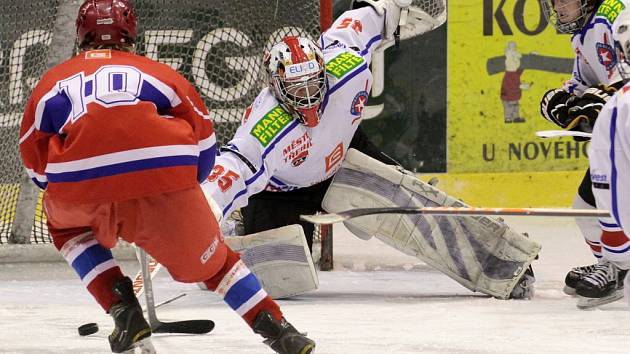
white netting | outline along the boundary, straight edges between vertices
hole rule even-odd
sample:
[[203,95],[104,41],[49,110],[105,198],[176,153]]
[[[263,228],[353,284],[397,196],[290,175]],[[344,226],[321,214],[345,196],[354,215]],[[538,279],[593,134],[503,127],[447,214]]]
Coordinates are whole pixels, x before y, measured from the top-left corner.
[[[320,0],[281,0],[271,1],[249,0],[180,0],[175,3],[167,0],[136,0],[135,5],[139,19],[139,35],[137,49],[139,53],[168,64],[175,68],[194,84],[200,92],[214,119],[219,142],[225,142],[234,132],[247,105],[251,103],[263,85],[262,54],[264,49],[288,34],[300,34],[316,38],[320,32]],[[0,0],[0,159],[2,166],[0,177],[0,243],[7,243],[15,217],[22,168],[18,153],[18,129],[24,104],[34,85],[45,70],[51,40],[56,34],[53,28],[60,3],[79,2],[75,0]],[[38,207],[30,241],[38,243],[50,241],[42,214]],[[71,18],[66,25],[74,26]]]

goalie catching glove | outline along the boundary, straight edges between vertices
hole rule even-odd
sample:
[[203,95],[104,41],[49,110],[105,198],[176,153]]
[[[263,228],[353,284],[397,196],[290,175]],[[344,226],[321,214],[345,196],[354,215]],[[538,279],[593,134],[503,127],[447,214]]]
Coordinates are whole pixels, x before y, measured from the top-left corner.
[[541,113],[544,118],[565,129],[590,132],[599,113],[610,97],[615,93],[617,89],[615,85],[598,85],[586,89],[583,94],[579,97],[560,89],[554,89],[545,93],[541,102]]
[[[384,42],[393,41],[397,36],[399,27],[403,27],[417,35],[423,34],[432,30],[443,24],[446,20],[446,8],[439,13],[432,13],[432,11],[426,10],[416,6],[412,6],[412,0],[353,0],[350,7],[354,9],[366,6],[371,6],[380,15],[385,17],[385,23],[383,31]],[[436,0],[434,7],[438,5]]]

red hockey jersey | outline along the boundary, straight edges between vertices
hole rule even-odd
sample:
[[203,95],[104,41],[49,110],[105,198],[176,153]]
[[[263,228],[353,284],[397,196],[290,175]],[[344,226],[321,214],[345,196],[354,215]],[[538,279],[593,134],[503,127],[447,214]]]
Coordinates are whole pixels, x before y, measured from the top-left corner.
[[20,132],[20,152],[29,176],[52,197],[61,200],[77,202],[110,202],[153,195],[188,188],[205,179],[214,165],[216,139],[207,109],[193,86],[183,77],[168,66],[134,54],[112,50],[85,51],[48,71],[35,88],[26,106]]

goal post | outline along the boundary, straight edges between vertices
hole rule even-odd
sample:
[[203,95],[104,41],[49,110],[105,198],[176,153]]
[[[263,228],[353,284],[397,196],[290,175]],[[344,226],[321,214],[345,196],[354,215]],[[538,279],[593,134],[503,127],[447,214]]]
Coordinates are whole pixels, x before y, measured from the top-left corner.
[[[134,0],[138,18],[138,33],[137,52],[172,67],[184,75],[199,91],[213,118],[219,143],[225,143],[238,127],[242,114],[265,84],[262,52],[288,34],[308,36],[314,39],[332,23],[332,0],[278,0],[267,2],[256,0],[179,0],[174,7],[170,0]],[[47,68],[68,58],[74,50],[74,23],[81,0],[0,0],[0,117],[0,160],[2,164],[0,175],[0,244],[13,243],[51,243],[41,205],[41,194],[31,186],[20,188],[24,174],[18,151],[18,132],[24,106],[31,91]]]

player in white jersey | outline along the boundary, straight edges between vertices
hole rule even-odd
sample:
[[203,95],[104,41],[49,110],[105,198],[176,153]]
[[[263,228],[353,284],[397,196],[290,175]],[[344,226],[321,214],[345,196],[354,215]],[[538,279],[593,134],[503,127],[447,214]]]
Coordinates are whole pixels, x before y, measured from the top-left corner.
[[[572,46],[575,52],[573,75],[561,88],[553,89],[545,93],[541,102],[541,114],[548,120],[565,129],[590,132],[597,117],[604,104],[622,84],[617,68],[617,63],[612,36],[612,24],[619,12],[625,5],[624,0],[540,0],[548,20],[562,33],[572,33]],[[576,294],[577,284],[592,271],[596,270],[599,263],[608,264],[602,257],[601,229],[596,220],[578,219],[577,223],[598,264],[577,267],[569,271],[565,279],[565,293],[572,295]],[[573,203],[573,207],[579,209],[597,207],[591,186],[590,170],[587,170]]]
[[601,274],[613,274],[614,283],[603,277],[592,278],[590,282],[579,285],[584,293],[590,296],[586,300],[604,295],[610,298],[623,296],[621,283],[625,276],[627,285],[630,280],[626,274],[630,264],[630,239],[627,234],[630,229],[630,87],[627,83],[630,79],[630,64],[628,60],[630,53],[630,10],[623,10],[616,19],[613,28],[613,35],[617,52],[619,72],[625,84],[608,102],[602,110],[595,125],[589,151],[589,157],[593,190],[598,207],[611,211],[611,218],[599,219],[603,229],[602,239],[602,255],[611,262],[608,271]]
[[[331,178],[338,169],[349,147],[355,147],[380,160],[393,164],[360,135],[351,142],[360,123],[372,83],[372,75],[369,68],[373,51],[381,42],[383,37],[392,38],[398,25],[401,9],[409,5],[411,0],[396,0],[374,1],[357,1],[353,6],[368,5],[343,13],[316,43],[307,38],[287,37],[266,53],[264,61],[269,73],[269,87],[265,88],[248,108],[242,120],[242,124],[228,144],[222,148],[213,172],[202,187],[218,203],[224,216],[252,202],[254,208],[243,208],[245,232],[247,234],[298,222],[304,226],[308,242],[311,247],[313,226],[299,221],[299,214],[311,214],[321,209],[321,201]],[[254,199],[259,192],[263,197]]]

